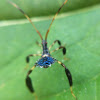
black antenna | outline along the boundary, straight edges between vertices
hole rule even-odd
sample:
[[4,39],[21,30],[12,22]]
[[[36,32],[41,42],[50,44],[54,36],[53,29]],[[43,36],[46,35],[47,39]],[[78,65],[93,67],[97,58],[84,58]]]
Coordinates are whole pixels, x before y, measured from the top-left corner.
[[8,0],[9,3],[15,7],[22,13],[23,13],[26,18],[27,18],[34,28],[40,37],[42,41],[43,39],[41,33],[40,33],[32,22],[31,20],[25,12],[14,3]]
[[55,18],[58,14],[63,6],[65,5],[68,0],[65,0],[65,1],[62,5],[58,10],[54,17],[53,18],[51,23],[47,31],[45,36],[45,40],[47,40],[47,37],[50,30],[52,24],[55,19]]

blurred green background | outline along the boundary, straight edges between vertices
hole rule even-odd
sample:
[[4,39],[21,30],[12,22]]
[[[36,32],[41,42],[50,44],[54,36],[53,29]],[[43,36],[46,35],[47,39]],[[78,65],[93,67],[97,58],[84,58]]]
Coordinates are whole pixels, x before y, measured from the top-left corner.
[[[18,5],[31,17],[40,16],[44,16],[51,15],[55,14],[59,7],[60,7],[64,0],[10,0],[12,1]],[[7,3],[7,0],[0,0],[0,19],[2,20],[9,19],[24,18],[22,14],[17,11],[17,9],[14,9],[11,5]],[[100,3],[100,0],[87,0],[89,1],[85,0],[68,0],[68,2],[66,6],[64,6],[60,13],[73,11],[76,10],[83,8],[92,6]]]
[[[60,13],[57,17],[52,26],[50,32],[48,36],[48,48],[53,42],[53,41],[57,39],[61,41],[62,45],[63,45],[67,48],[67,52],[66,57],[70,59],[65,61],[61,50],[55,52],[50,54],[55,58],[63,62],[70,71],[72,75],[73,81],[73,93],[77,96],[78,100],[99,100],[100,98],[100,45],[100,0],[68,0],[68,2],[62,9]],[[5,0],[1,0],[0,3],[0,58],[1,56],[0,63],[0,100],[35,100],[33,95],[30,93],[25,84],[25,78],[28,71],[40,57],[31,58],[30,67],[26,70],[24,70],[26,64],[25,59],[27,55],[32,54],[42,53],[41,48],[36,45],[36,41],[41,42],[39,37],[32,26],[18,10],[11,5]],[[32,80],[35,90],[39,100],[76,100],[72,96],[69,88],[69,84],[65,74],[64,68],[56,63],[50,67],[46,69],[36,68],[34,70],[30,76]],[[31,18],[37,28],[41,33],[43,37],[44,37],[53,17],[52,15],[54,15],[60,6],[65,0],[11,0],[21,7]],[[52,49],[53,50],[59,46],[56,44]]]

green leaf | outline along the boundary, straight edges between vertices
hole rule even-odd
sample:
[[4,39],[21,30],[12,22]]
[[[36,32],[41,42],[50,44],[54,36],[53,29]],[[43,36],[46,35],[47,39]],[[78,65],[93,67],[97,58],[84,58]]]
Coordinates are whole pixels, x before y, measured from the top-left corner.
[[[64,1],[65,0],[9,0],[12,1],[15,3],[27,13],[30,17],[37,16],[44,16],[48,15],[55,14],[60,6],[61,6]],[[0,20],[10,19],[14,19],[18,18],[16,19],[24,18],[24,17],[20,12],[7,2],[7,0],[0,0]],[[65,12],[71,11],[82,8],[92,6],[92,5],[99,4],[100,2],[100,0],[80,0],[82,1],[78,0],[68,0],[67,4],[64,6],[60,12],[60,13]]]
[[[63,60],[63,56],[61,51],[60,50],[52,54],[52,56],[65,64],[70,71],[72,75],[73,79],[73,91],[79,100],[99,100],[100,98],[100,91],[99,93],[100,87],[100,45],[100,5],[93,7],[82,10],[64,14],[58,16],[58,17],[53,24],[51,28],[50,32],[48,36],[48,46],[53,43],[53,41],[57,39],[61,41],[63,46],[64,44],[67,48],[67,52],[66,57],[70,59],[71,60],[67,61]],[[0,24],[0,55],[1,59],[0,62],[0,100],[30,100],[34,98],[32,94],[30,93],[25,84],[25,78],[28,71],[34,64],[39,58],[38,57],[32,58],[31,57],[31,61],[29,69],[25,71],[24,69],[26,65],[25,58],[27,55],[32,54],[36,54],[40,52],[42,53],[42,52],[41,48],[36,45],[36,41],[42,42],[41,41],[39,37],[35,31],[30,23],[25,20],[14,20],[12,21],[1,21]],[[60,65],[56,63],[50,67],[46,69],[36,68],[34,70],[30,76],[32,80],[37,95],[39,99],[40,100],[75,100],[72,96],[69,88],[69,84],[65,74],[64,69],[61,65]],[[41,18],[33,19],[33,20],[37,28],[41,32],[43,37],[45,36],[46,31],[50,25],[51,19],[45,17],[43,18],[39,17]],[[52,50],[58,47],[58,45],[55,45],[52,49]]]

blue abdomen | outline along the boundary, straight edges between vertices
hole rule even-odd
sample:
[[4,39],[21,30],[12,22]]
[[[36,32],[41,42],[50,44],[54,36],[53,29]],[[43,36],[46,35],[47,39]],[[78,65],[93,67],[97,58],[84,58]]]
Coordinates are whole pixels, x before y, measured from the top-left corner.
[[50,66],[51,66],[51,63],[52,65],[55,61],[55,59],[51,57],[47,56],[43,57],[37,62],[38,66],[42,67],[47,68]]

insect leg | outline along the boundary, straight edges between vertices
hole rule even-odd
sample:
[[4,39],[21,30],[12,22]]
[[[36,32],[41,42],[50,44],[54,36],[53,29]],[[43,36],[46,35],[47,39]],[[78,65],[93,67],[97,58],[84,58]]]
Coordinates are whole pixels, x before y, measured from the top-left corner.
[[58,46],[61,46],[61,42],[59,40],[55,40],[51,46],[49,48],[50,51],[51,47],[53,47],[53,46],[56,42],[60,45]]
[[41,56],[41,54],[30,54],[32,55],[28,55],[26,58],[26,60],[27,66],[25,68],[26,70],[29,66],[30,57],[39,56]]
[[31,78],[29,76],[36,66],[35,64],[28,72],[26,78],[26,85],[32,94],[33,93],[34,93],[35,99],[36,100],[37,100],[37,97],[35,93],[33,92],[35,92],[33,87],[32,84]]
[[63,53],[64,56],[66,53],[66,48],[63,46],[61,46],[50,52],[51,53],[52,53],[60,49],[62,49]]
[[57,60],[57,62],[65,68],[65,72],[69,82],[71,93],[73,97],[77,100],[77,99],[73,92],[72,88],[73,82],[72,81],[72,77],[70,72],[65,65],[61,62]]

